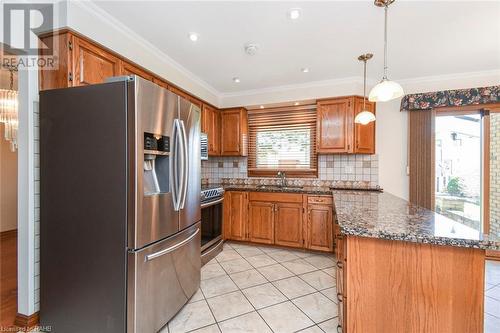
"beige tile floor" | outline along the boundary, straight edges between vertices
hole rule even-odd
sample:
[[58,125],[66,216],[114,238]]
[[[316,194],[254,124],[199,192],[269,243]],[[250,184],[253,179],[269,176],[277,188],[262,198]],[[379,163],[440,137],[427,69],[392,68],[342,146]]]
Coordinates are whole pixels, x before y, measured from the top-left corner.
[[[201,279],[201,287],[186,306],[171,320],[161,333],[180,333],[184,332],[203,333],[253,333],[268,333],[305,332],[310,333],[337,332],[337,314],[334,261],[333,255],[320,255],[306,251],[286,250],[271,247],[232,243],[226,243],[223,250],[217,257],[202,268]],[[500,262],[487,262],[486,272],[485,333],[500,333]]]

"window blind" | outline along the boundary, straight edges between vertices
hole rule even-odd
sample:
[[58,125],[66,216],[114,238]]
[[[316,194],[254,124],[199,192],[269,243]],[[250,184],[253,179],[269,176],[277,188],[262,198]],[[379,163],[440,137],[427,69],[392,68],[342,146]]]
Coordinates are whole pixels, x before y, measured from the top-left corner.
[[288,176],[317,176],[316,131],[316,105],[307,106],[278,108],[263,110],[253,110],[248,112],[249,138],[248,170],[249,176],[276,176],[277,171],[285,171]]

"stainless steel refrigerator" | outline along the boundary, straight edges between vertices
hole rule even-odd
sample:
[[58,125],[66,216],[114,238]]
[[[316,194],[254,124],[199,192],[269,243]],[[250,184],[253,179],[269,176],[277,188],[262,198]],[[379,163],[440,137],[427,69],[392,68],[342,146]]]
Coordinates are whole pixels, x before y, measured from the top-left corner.
[[136,76],[114,78],[108,83],[79,87],[41,91],[40,97],[40,325],[52,327],[52,332],[108,332],[153,333],[162,328],[182,307],[200,286],[200,109],[188,101],[152,83]]

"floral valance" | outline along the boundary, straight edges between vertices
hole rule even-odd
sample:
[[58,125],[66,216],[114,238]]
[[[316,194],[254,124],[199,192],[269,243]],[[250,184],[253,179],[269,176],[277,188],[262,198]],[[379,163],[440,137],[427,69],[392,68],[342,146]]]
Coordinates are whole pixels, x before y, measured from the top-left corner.
[[500,86],[495,86],[476,88],[443,91],[423,93],[405,95],[401,102],[401,111],[405,110],[409,111],[414,110],[427,110],[442,107],[462,106],[483,104],[500,103]]

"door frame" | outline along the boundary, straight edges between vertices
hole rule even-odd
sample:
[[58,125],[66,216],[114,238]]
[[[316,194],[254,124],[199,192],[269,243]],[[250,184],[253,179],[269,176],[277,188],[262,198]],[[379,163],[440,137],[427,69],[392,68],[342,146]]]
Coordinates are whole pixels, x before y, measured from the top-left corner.
[[[496,103],[494,104],[475,105],[465,106],[435,108],[435,116],[448,116],[474,114],[481,114],[481,206],[482,228],[482,233],[489,234],[490,230],[490,145],[491,141],[490,120],[490,113],[500,113],[500,103]],[[486,255],[487,259],[500,260],[500,251],[495,251],[487,250]],[[435,139],[433,139],[432,145],[435,146]],[[433,162],[435,165],[435,158],[433,158]],[[435,183],[435,174],[433,180]],[[433,208],[435,204],[433,201]]]

